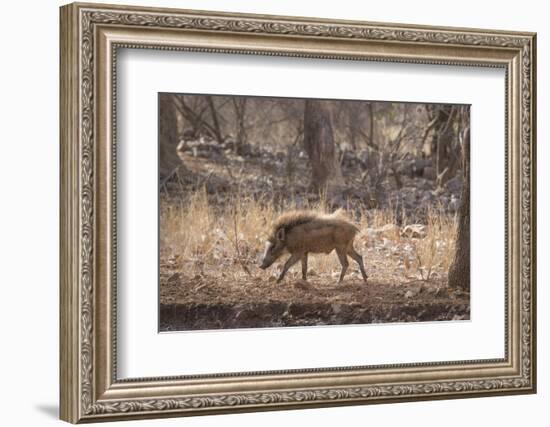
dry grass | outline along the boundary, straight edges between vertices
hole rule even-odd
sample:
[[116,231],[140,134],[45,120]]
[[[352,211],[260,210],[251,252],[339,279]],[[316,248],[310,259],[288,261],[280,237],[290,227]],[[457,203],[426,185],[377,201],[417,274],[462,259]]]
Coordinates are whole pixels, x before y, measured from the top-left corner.
[[[269,280],[277,271],[274,267],[264,272],[256,267],[270,225],[282,211],[296,207],[292,204],[275,208],[269,200],[255,200],[246,196],[235,196],[224,207],[214,206],[209,202],[207,192],[203,189],[190,195],[185,202],[173,203],[161,203],[160,237],[161,257],[178,270],[182,276],[198,275],[216,278],[228,277],[237,280],[245,275]],[[421,238],[403,237],[401,231],[411,222],[405,217],[398,218],[395,209],[355,211],[355,220],[361,231],[355,242],[356,249],[364,255],[369,276],[376,276],[396,282],[411,280],[429,280],[437,275],[440,279],[446,275],[453,258],[457,218],[432,208],[426,213],[425,236]],[[336,256],[330,255],[314,255],[310,257],[309,267],[311,276],[337,277],[341,268]],[[308,207],[327,212],[326,202],[322,197],[320,201]],[[350,275],[358,274],[355,264],[351,262]],[[290,277],[297,277],[298,270],[295,266],[291,271]]]
[[415,239],[413,246],[413,251],[416,257],[411,262],[410,267],[418,272],[422,280],[429,280],[434,271],[439,271],[448,272],[454,256],[457,225],[457,220],[456,216],[444,215],[433,209],[429,209],[427,216],[427,233],[425,237],[421,239]]

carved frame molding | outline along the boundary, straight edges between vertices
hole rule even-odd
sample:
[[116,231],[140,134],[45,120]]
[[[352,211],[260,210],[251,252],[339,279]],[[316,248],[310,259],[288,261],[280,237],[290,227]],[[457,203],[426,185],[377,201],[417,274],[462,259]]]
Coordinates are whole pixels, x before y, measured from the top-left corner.
[[[535,170],[535,34],[326,20],[83,4],[71,4],[61,8],[61,402],[61,419],[73,422],[273,409],[473,396],[506,393],[533,393],[536,384],[535,297],[536,198]],[[112,235],[116,214],[113,202],[116,190],[112,180],[117,161],[112,151],[115,125],[116,50],[121,47],[217,52],[440,64],[505,67],[507,71],[507,198],[508,204],[506,237],[510,247],[506,255],[511,265],[508,277],[506,358],[502,360],[458,362],[392,366],[342,368],[186,378],[160,378],[118,381],[116,375],[116,287],[102,279],[116,277],[116,259],[111,255],[116,245],[116,233]],[[274,377],[272,387],[252,386],[266,377]],[[201,382],[211,387],[211,391],[198,393],[192,388]],[[288,379],[299,386],[283,387]]]

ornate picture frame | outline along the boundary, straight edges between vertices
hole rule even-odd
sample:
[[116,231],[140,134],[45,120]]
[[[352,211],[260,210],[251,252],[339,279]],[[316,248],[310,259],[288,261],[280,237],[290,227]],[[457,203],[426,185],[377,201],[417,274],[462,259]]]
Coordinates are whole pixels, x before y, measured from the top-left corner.
[[[61,7],[60,120],[61,151],[60,288],[60,418],[71,423],[253,411],[529,393],[536,392],[536,114],[536,34],[530,33],[329,20],[76,3]],[[497,67],[505,70],[506,136],[506,204],[505,221],[506,257],[505,357],[500,359],[297,370],[128,379],[117,379],[116,206],[116,61],[119,48],[166,50],[350,60]]]

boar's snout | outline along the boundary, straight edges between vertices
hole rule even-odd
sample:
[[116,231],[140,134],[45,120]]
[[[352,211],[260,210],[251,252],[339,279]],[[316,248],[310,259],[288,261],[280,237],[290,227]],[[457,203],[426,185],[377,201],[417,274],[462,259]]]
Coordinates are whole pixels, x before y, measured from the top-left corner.
[[264,253],[264,254],[261,258],[259,266],[259,268],[264,269],[264,270],[271,266],[275,260],[274,259],[269,253]]
[[280,254],[277,252],[280,252],[276,245],[268,241],[266,244],[265,249],[260,261],[259,268],[266,269],[272,265],[276,260]]

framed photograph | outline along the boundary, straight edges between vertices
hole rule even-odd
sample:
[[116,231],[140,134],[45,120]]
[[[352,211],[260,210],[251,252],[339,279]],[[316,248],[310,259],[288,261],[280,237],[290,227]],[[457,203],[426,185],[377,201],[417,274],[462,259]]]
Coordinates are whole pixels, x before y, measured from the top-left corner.
[[60,113],[61,157],[60,418],[73,423],[83,422],[530,393],[536,392],[536,235],[535,128],[536,36],[531,33],[87,4],[70,4],[61,8],[61,56]]

